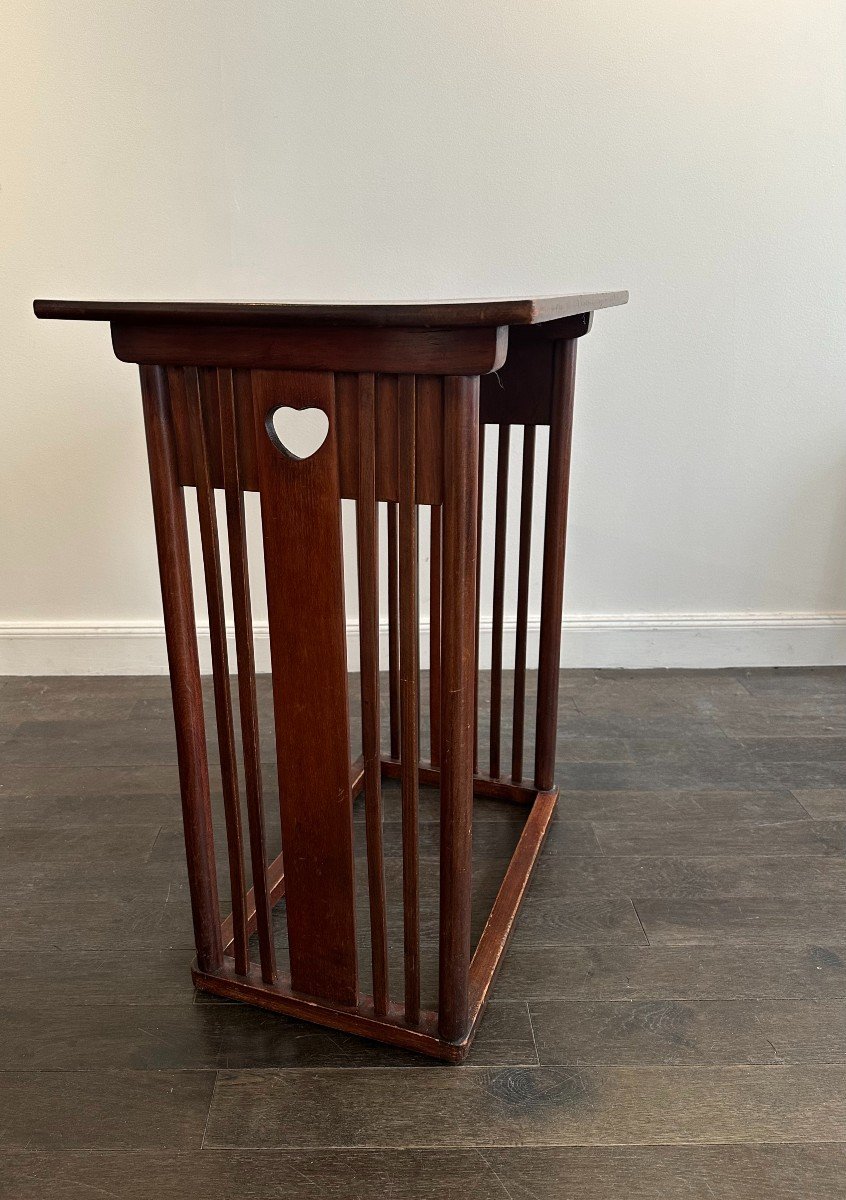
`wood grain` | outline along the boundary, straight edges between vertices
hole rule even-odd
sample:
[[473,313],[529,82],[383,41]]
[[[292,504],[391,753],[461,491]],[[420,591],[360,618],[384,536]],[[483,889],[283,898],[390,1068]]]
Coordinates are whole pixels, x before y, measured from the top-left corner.
[[239,707],[253,887],[246,903],[253,911],[258,937],[262,977],[271,985],[276,980],[276,962],[271,930],[271,899],[267,879],[267,858],[253,632],[244,495],[241,486],[241,470],[237,432],[237,410],[252,404],[251,380],[239,380],[241,390],[236,401],[236,385],[231,372],[217,372],[222,462],[236,649]]
[[631,1000],[620,1002],[531,1002],[530,1011],[541,1064],[596,1063],[615,1065],[737,1065],[846,1064],[846,1007],[839,1001],[828,1002],[758,999],[725,1001]]
[[[298,991],[351,1006],[357,998],[348,705],[342,550],[333,385],[331,375],[254,372],[254,392],[267,588],[283,848],[286,866],[286,908],[293,987]],[[298,461],[277,450],[264,428],[269,414],[282,405],[294,408],[320,408],[330,420],[326,441],[312,457]],[[309,598],[307,623],[302,622],[303,598]]]
[[219,423],[219,401],[216,375],[204,376],[202,390],[197,370],[188,369],[184,374],[184,400],[188,415],[195,477],[212,661],[218,748],[221,768],[232,909],[234,956],[238,973],[246,974],[249,964],[247,935],[246,890],[240,795],[229,672],[226,623],[216,504],[209,467],[209,427]]
[[195,366],[310,371],[432,373],[482,374],[496,370],[506,360],[508,327],[436,328],[329,327],[298,325],[294,328],[254,325],[222,325],[170,323],[132,324],[120,321],[112,325],[112,347],[120,361],[160,365]]
[[[174,755],[145,756],[169,720],[167,679],[0,679],[0,712],[27,718],[23,740],[52,746],[48,762],[15,766],[1,737],[0,847],[4,873],[0,944],[7,949],[0,993],[9,1034],[0,1050],[13,1071],[0,1081],[0,1194],[76,1196],[87,1186],[128,1195],[210,1196],[254,1189],[362,1197],[381,1191],[493,1196],[631,1193],[646,1196],[839,1196],[843,1146],[806,1137],[840,1139],[843,1079],[826,1091],[843,1045],[846,951],[842,938],[846,869],[838,844],[837,789],[809,788],[820,819],[804,818],[788,790],[767,784],[767,744],[760,737],[753,756],[760,782],[753,788],[586,789],[564,793],[565,820],[554,821],[469,1062],[460,1072],[428,1067],[409,1053],[207,996],[194,1005],[187,972],[193,938],[182,852]],[[843,672],[561,673],[560,694],[582,739],[641,738],[650,724],[678,759],[725,753],[709,747],[726,711],[742,726],[768,709],[810,730],[842,694]],[[328,1094],[327,1136],[371,1139],[372,1150],[332,1144],[291,1151],[198,1148],[211,1100],[213,1069],[269,1075],[302,1126],[267,1118],[273,1136],[315,1130],[318,1083]],[[502,877],[519,825],[512,806],[479,799],[474,842],[474,933]],[[437,807],[426,788],[421,794],[421,942],[437,936],[439,880]],[[388,910],[393,929],[401,930],[401,840],[395,784],[385,782]],[[652,849],[673,838],[677,852],[603,855],[592,831],[607,842],[611,825]],[[255,1108],[246,1091],[227,1117],[246,1131]],[[461,1148],[407,1148],[425,1136],[462,1138]],[[367,912],[367,863],[360,857],[357,878],[358,912]],[[456,1100],[451,1088],[470,1071],[485,1082]],[[422,1000],[437,995],[437,981],[423,953]],[[526,1000],[545,1067],[538,1077]],[[223,819],[219,773],[214,772],[211,803]],[[86,764],[113,743],[115,765]],[[385,1110],[401,1146],[384,1147]],[[258,678],[260,703],[270,700],[269,679]],[[586,1090],[561,1100],[571,1078]],[[512,1144],[530,1137],[574,1144]],[[209,716],[214,702],[207,679],[203,699]],[[134,767],[116,761],[135,746]],[[363,1067],[373,1081],[354,1089]]]
[[796,897],[789,899],[715,899],[675,900],[636,899],[637,911],[653,945],[699,945],[720,943],[726,945],[794,944],[799,941],[836,941],[842,926],[842,903]]
[[[545,947],[513,944],[498,980],[497,995],[504,998],[595,1000],[635,1000],[834,999],[846,1000],[846,947],[840,944],[744,945],[647,946],[612,944]],[[583,943],[596,938],[581,938]]]
[[385,1190],[406,1200],[431,1200],[433,1193],[448,1200],[502,1200],[507,1191],[515,1199],[556,1200],[571,1196],[594,1200],[629,1194],[640,1200],[666,1200],[669,1196],[691,1200],[714,1200],[714,1196],[753,1200],[764,1194],[772,1200],[792,1200],[804,1194],[827,1199],[839,1196],[846,1159],[844,1145],[802,1145],[518,1148],[416,1149],[265,1151],[260,1155],[230,1150],[83,1153],[59,1151],[36,1154],[12,1151],[0,1158],[0,1189],[19,1200],[40,1200],[47,1193],[55,1200],[76,1200],[84,1190],[113,1192],[134,1200],[228,1200],[246,1185],[277,1200],[367,1200]]
[[198,959],[204,967],[213,968],[221,963],[222,949],[218,916],[218,906],[202,692],[200,677],[184,499],[176,481],[177,468],[165,372],[158,368],[146,368],[140,371],[165,627],[175,721],[185,846]]
[[374,1010],[378,1016],[385,1016],[388,1006],[388,981],[385,883],[383,862],[380,751],[379,619],[378,581],[379,577],[376,487],[375,381],[373,375],[361,375],[358,381],[358,500],[356,506],[357,553],[359,596],[360,675],[362,717],[363,777],[365,797],[369,909]]
[[479,431],[478,408],[478,381],[449,378],[445,383],[444,453],[443,572],[450,585],[444,591],[442,618],[442,740],[440,854],[439,1031],[444,1040],[456,1042],[465,1036],[470,1024],[469,997],[473,775],[473,709],[476,674],[474,631],[476,623],[477,493]]
[[406,1018],[412,1026],[418,1022],[420,1015],[419,861],[418,807],[419,803],[419,727],[420,721],[418,512],[415,499],[416,455],[416,401],[415,378],[401,375],[399,382],[399,456],[400,462],[399,545],[399,681],[404,935],[404,993]]
[[220,1072],[203,1144],[241,1148],[425,1145],[454,1148],[475,1144],[482,1129],[486,1146],[647,1145],[758,1142],[831,1142],[846,1137],[846,1067],[552,1067],[492,1069],[468,1066],[459,1071],[435,1072],[426,1069],[392,1073],[369,1069],[331,1074],[269,1071]]
[[543,577],[539,639],[535,763],[535,785],[540,789],[552,788],[554,775],[558,706],[558,682],[563,604],[564,564],[568,505],[576,352],[577,341],[554,343],[552,409],[549,442],[543,560]]
[[0,1073],[0,1149],[48,1150],[53,1149],[135,1149],[200,1148],[215,1079],[214,1071],[98,1071],[62,1072],[60,1081],[50,1072],[21,1071]]
[[449,300],[409,304],[316,304],[220,301],[216,302],[131,302],[109,301],[34,300],[34,309],[36,317],[53,319],[126,321],[149,319],[164,323],[188,323],[200,320],[208,324],[288,325],[302,322],[335,326],[352,325],[394,326],[451,326],[462,327],[521,324],[553,320],[626,303],[629,295],[623,290],[597,293],[575,293],[570,295],[488,300]]

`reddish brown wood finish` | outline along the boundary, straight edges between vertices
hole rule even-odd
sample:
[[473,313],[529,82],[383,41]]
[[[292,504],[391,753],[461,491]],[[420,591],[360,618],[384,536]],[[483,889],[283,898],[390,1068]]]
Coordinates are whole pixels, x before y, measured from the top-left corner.
[[[38,302],[40,316],[110,320],[117,352],[142,363],[142,387],[176,727],[189,880],[197,953],[194,980],[204,990],[457,1063],[467,1056],[558,797],[553,782],[567,500],[576,340],[589,330],[591,308],[623,302],[619,293],[576,304],[572,297],[409,306],[101,305]],[[267,862],[244,498],[247,489],[260,492],[272,667],[283,854]],[[205,735],[182,486],[196,487],[208,604],[233,910],[222,923],[219,917]],[[528,818],[475,952],[470,937],[473,796],[491,797],[526,807]],[[420,1009],[418,788],[441,788],[438,1010]],[[482,462],[485,422],[500,425],[494,533],[491,727],[487,746],[477,745]],[[511,778],[501,778],[506,518],[511,424],[524,425],[519,548]],[[537,424],[549,424],[534,780],[523,783],[534,468]],[[404,1003],[389,997],[381,778],[401,780],[403,826]],[[363,755],[350,762],[340,498],[356,500]],[[214,488],[225,492],[252,887],[246,888]],[[419,763],[420,682],[418,509],[431,508],[430,669],[431,762]],[[363,792],[373,996],[359,994],[355,923],[352,800]],[[271,436],[266,419],[282,406],[322,408],[329,420],[329,436],[313,457],[294,460]],[[379,746],[379,502],[386,502],[390,755]],[[291,976],[277,969],[270,909],[285,897]],[[258,933],[259,964],[250,963],[247,938]],[[506,344],[510,351],[497,377],[481,374],[501,364]]]
[[405,304],[358,304],[238,301],[199,302],[195,301],[85,301],[42,299],[33,301],[36,315],[42,318],[77,320],[99,320],[117,323],[140,323],[229,325],[272,326],[306,325],[447,328],[463,328],[475,326],[512,326],[556,322],[573,316],[584,317],[597,310],[627,303],[628,295],[624,290],[597,293],[579,293],[557,296],[481,299],[454,299]]
[[379,1018],[374,1011],[370,997],[364,995],[355,1009],[340,1008],[292,992],[289,980],[283,977],[275,988],[264,985],[254,970],[249,980],[244,981],[235,976],[228,959],[216,973],[207,973],[194,969],[192,973],[193,982],[199,989],[224,998],[242,1001],[296,1018],[424,1054],[430,1057],[453,1063],[463,1063],[469,1049],[469,1038],[455,1045],[444,1042],[437,1032],[436,1014],[430,1011],[422,1011],[416,1028],[407,1024],[402,1006],[392,1005],[385,1017]]
[[188,368],[183,372],[171,371],[171,392],[184,389],[178,399],[186,406],[190,428],[195,475],[198,481],[197,499],[208,614],[219,756],[220,760],[232,907],[235,968],[238,974],[245,975],[250,965],[247,938],[246,890],[240,800],[229,674],[227,642],[216,506],[209,471],[208,439],[204,409],[218,407],[216,378],[205,379],[202,397],[197,368]]
[[[442,389],[440,381],[430,376],[421,376],[419,382],[418,416],[416,434],[415,498],[418,505],[439,505],[442,500]],[[398,429],[398,375],[376,375],[376,496],[379,501],[397,502],[400,492],[400,479]],[[338,425],[337,445],[340,494],[345,499],[357,499],[359,492],[358,394],[358,374],[335,373],[336,412]],[[240,488],[247,491],[259,491],[254,422],[245,420],[245,405],[236,407],[235,454],[238,460]],[[185,414],[180,410],[174,412],[174,427],[180,482],[186,486],[196,486],[191,433]],[[225,487],[222,455],[224,441],[218,420],[208,423],[207,461],[213,487]],[[234,376],[236,389],[250,387],[250,371],[222,371],[218,374]],[[205,374],[210,378],[213,373],[206,368]]]
[[363,371],[426,373],[441,370],[481,374],[497,370],[506,359],[507,328],[428,329],[332,328],[301,326],[294,328],[168,324],[118,324],[112,326],[113,349],[121,361],[178,365],[187,361],[201,365],[267,369]]
[[547,792],[537,793],[519,841],[511,860],[471,962],[469,970],[470,1020],[475,1023],[486,1001],[515,925],[517,915],[556,805],[558,794],[557,788]]
[[222,964],[222,952],[202,692],[196,633],[187,528],[183,495],[177,481],[175,450],[165,372],[162,368],[141,368],[141,382],[165,628],[173,702],[188,877],[198,963],[201,970],[217,970]]
[[[285,887],[283,855],[280,853],[261,874],[263,878],[256,877],[260,890],[264,892],[271,908],[284,897]],[[246,897],[248,934],[252,934],[258,927],[259,914],[255,888],[249,888]],[[231,914],[221,922],[221,933],[224,956],[229,955],[234,943],[233,918]],[[266,980],[263,967],[262,977],[265,982],[276,984],[275,972],[273,980]]]
[[470,957],[471,877],[473,770],[473,733],[471,717],[476,677],[474,646],[477,536],[477,491],[474,485],[478,472],[479,416],[478,381],[448,376],[445,383],[443,555],[444,577],[450,581],[444,593],[442,639],[442,753],[441,776],[439,1033],[446,1041],[459,1042],[468,1030],[468,972]]
[[359,497],[356,505],[360,648],[360,670],[363,759],[362,766],[365,800],[368,883],[374,1011],[379,1018],[386,1015],[388,1007],[388,964],[386,902],[383,857],[380,749],[378,546],[375,470],[376,459],[375,382],[373,374],[365,374],[358,379],[358,401]]
[[[522,805],[532,805],[538,793],[532,785],[519,785],[505,779],[493,779],[489,775],[474,773],[473,778],[473,796],[498,799]],[[441,768],[430,766],[420,766],[418,774],[420,785],[440,787],[441,777]],[[401,764],[399,760],[389,757],[382,757],[382,778],[401,779]]]
[[562,625],[564,568],[576,354],[576,340],[555,342],[552,412],[550,431],[543,561],[543,584],[540,626],[535,767],[534,782],[540,792],[553,788],[556,745],[559,667]]
[[[343,1005],[355,1005],[358,990],[354,905],[354,872],[342,550],[333,379],[330,373],[256,372],[253,386],[265,556],[282,833],[285,862],[288,935],[292,985],[298,991]],[[280,407],[322,409],[329,419],[329,433],[322,447],[308,459],[296,459],[273,443],[267,427],[274,411]]]
[[240,482],[239,442],[237,434],[239,410],[252,416],[253,406],[250,377],[242,374],[235,380],[231,371],[222,370],[217,373],[220,430],[236,648],[239,705],[252,872],[254,887],[246,899],[248,926],[257,929],[262,979],[269,984],[276,983],[276,959],[272,933],[272,899],[265,866],[267,859],[252,620],[244,497]]
[[418,840],[419,752],[419,607],[418,584],[418,514],[415,502],[416,426],[415,380],[413,376],[401,376],[399,390],[399,421],[400,459],[405,468],[400,474],[399,532],[400,722],[401,732],[400,743],[402,802],[403,911],[406,1016],[410,1023],[416,1023],[420,1013],[419,862]]

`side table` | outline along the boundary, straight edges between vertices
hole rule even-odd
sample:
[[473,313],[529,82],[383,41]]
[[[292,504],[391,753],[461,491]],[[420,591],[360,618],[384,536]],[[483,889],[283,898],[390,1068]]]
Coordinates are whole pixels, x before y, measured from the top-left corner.
[[[197,956],[192,976],[198,989],[455,1062],[467,1056],[557,800],[554,773],[566,518],[577,338],[589,332],[593,311],[626,302],[625,291],[556,297],[386,305],[35,301],[37,317],[108,321],[117,358],[139,364],[176,731],[186,855]],[[267,599],[282,853],[270,860],[263,793],[244,495],[259,492]],[[196,490],[209,623],[231,912],[221,920],[203,704],[184,489]],[[471,945],[471,857],[474,795],[525,806],[526,822],[477,945]],[[482,456],[487,425],[499,426],[493,553],[493,611],[488,745],[478,745],[478,685]],[[438,1008],[421,1005],[419,785],[440,789]],[[503,763],[503,641],[510,426],[523,426],[511,761]],[[526,768],[526,684],[536,427],[549,426],[533,766]],[[402,933],[402,996],[390,984],[382,799],[384,777],[401,783]],[[362,756],[352,759],[349,713],[341,499],[355,501]],[[430,508],[429,697],[420,685],[418,520],[420,507]],[[369,981],[361,986],[352,804],[363,793],[365,830]],[[385,505],[390,743],[383,748],[380,730],[380,510]],[[308,457],[299,457],[286,446],[282,410],[317,410],[326,438]],[[216,492],[225,506],[237,681],[237,720],[233,708]],[[284,896],[288,968],[274,939],[272,911]],[[421,763],[420,717],[428,701],[431,751]]]

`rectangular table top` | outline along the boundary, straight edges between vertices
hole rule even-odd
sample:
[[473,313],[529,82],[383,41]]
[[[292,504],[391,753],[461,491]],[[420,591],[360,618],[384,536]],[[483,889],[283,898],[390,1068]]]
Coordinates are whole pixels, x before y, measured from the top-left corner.
[[485,299],[459,299],[412,303],[352,304],[248,301],[174,302],[89,301],[37,299],[34,303],[35,315],[40,318],[124,322],[147,321],[164,324],[193,323],[260,325],[287,325],[306,324],[421,327],[484,327],[537,324],[623,304],[629,299],[627,290],[550,296]]

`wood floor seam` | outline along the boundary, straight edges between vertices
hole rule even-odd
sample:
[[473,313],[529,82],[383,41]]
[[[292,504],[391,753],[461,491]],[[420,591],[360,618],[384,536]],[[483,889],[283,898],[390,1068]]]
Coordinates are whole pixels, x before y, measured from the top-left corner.
[[[846,747],[846,668],[714,672],[561,672],[558,767],[562,796],[468,1064],[454,1068],[194,992],[189,975],[193,941],[166,679],[0,679],[0,945],[7,951],[0,979],[0,1193],[22,1200],[116,1192],[132,1200],[224,1200],[244,1189],[282,1197],[461,1196],[462,1200],[631,1194],[651,1200],[673,1196],[840,1200],[846,1164]],[[480,798],[474,816],[474,939],[520,831],[522,813]],[[421,991],[437,998],[438,800],[433,789],[420,788]],[[385,870],[391,995],[402,992],[400,788],[385,781]],[[220,773],[212,761],[209,779],[222,904],[229,904]],[[269,777],[265,809],[274,854],[278,851],[278,795]],[[366,865],[359,854],[354,887],[359,920],[367,918]],[[276,913],[276,950],[287,955],[284,907]],[[361,938],[358,953],[363,983],[369,970],[369,944]],[[490,706],[485,678],[479,698],[485,737]],[[503,672],[503,712],[509,711],[512,677]],[[269,683],[258,678],[260,701],[269,702]],[[363,816],[355,810],[355,838],[363,839]],[[511,724],[503,720],[504,760]]]

